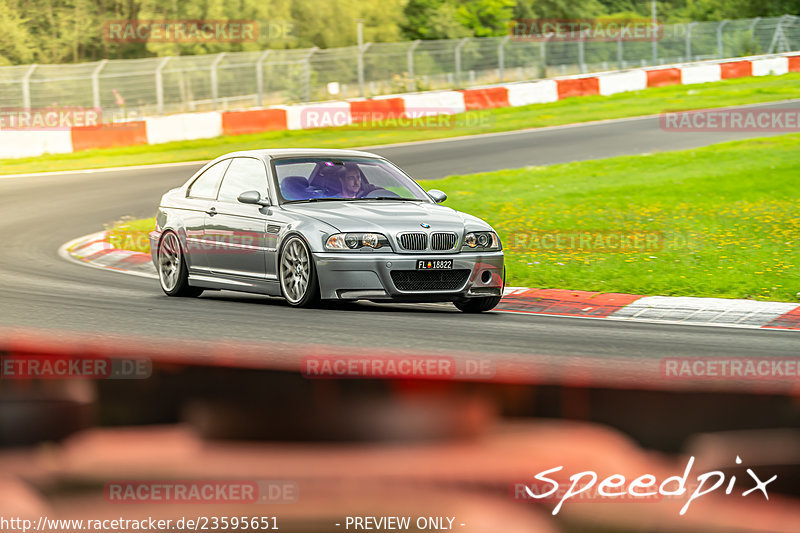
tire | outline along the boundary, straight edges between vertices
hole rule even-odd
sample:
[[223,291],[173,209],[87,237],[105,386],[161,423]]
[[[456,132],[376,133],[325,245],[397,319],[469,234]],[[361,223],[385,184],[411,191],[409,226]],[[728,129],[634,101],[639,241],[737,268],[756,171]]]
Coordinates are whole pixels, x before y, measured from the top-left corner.
[[[502,296],[496,296],[492,297],[481,297],[458,300],[453,302],[456,307],[463,312],[468,313],[479,313],[489,311],[496,307],[502,299]],[[503,288],[505,288],[506,271],[504,267],[503,274]]]
[[188,270],[178,236],[173,231],[166,231],[159,244],[157,267],[160,285],[165,294],[172,297],[196,297],[203,293],[203,289],[190,286],[188,282]]
[[502,297],[498,296],[492,297],[482,297],[470,298],[453,302],[456,307],[463,312],[468,313],[479,313],[491,310],[499,304]]
[[296,235],[288,238],[283,247],[279,259],[279,276],[282,295],[290,306],[304,308],[313,307],[319,303],[319,287],[315,265],[309,248],[305,241]]

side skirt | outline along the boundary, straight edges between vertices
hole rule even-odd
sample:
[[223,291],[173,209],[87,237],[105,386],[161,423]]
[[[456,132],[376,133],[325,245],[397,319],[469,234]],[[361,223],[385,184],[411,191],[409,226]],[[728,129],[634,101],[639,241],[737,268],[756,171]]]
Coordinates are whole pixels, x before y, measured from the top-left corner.
[[278,280],[264,279],[259,279],[241,276],[231,276],[207,273],[191,273],[188,280],[190,285],[206,289],[219,290],[227,290],[274,296],[281,296],[280,284]]

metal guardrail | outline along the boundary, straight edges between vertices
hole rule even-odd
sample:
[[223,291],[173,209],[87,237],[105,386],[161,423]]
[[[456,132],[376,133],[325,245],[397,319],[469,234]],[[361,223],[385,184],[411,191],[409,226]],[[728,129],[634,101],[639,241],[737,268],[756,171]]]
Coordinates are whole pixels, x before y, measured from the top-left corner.
[[275,50],[107,61],[77,64],[8,66],[0,68],[0,108],[18,107],[75,106],[103,108],[106,120],[182,112],[219,110],[438,89],[447,89],[608,70],[800,50],[800,17],[787,15],[777,18],[761,18],[665,25],[655,48],[650,41],[574,42],[528,41],[502,37],[364,44],[344,48]]

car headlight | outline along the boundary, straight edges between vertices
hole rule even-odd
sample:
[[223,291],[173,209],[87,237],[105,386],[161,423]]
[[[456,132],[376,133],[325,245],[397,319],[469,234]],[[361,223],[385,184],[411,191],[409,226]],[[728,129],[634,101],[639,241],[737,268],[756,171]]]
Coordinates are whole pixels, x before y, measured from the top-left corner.
[[356,250],[364,248],[375,249],[390,248],[389,240],[383,235],[378,233],[338,233],[330,236],[325,243],[325,248],[329,250]]
[[487,232],[471,232],[466,234],[462,248],[462,250],[468,250],[472,249],[477,250],[500,250],[500,241],[498,236],[492,231]]

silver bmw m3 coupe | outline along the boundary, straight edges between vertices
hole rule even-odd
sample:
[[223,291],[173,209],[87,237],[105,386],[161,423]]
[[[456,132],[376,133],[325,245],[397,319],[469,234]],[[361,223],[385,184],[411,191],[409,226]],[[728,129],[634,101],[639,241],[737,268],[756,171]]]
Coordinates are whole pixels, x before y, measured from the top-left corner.
[[504,258],[499,237],[485,221],[440,205],[447,196],[437,189],[426,191],[399,168],[380,156],[360,151],[283,149],[233,152],[209,162],[181,187],[166,192],[160,203],[155,231],[150,234],[151,252],[163,291],[170,296],[197,296],[205,290],[229,290],[283,296],[290,306],[310,307],[321,299],[417,302],[451,302],[464,312],[482,312],[494,308],[500,300],[504,284]]

